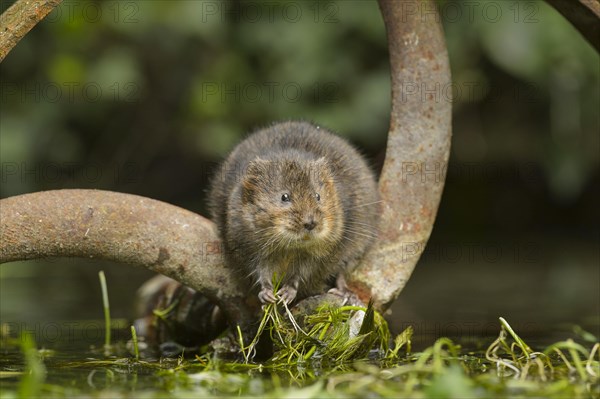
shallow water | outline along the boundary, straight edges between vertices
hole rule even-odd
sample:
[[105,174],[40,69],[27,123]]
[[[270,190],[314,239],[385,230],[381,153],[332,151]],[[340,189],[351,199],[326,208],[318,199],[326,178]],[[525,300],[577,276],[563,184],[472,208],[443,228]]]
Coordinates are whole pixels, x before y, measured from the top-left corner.
[[[232,394],[253,395],[271,394],[280,389],[313,389],[314,383],[326,377],[329,383],[337,378],[344,378],[345,373],[356,379],[368,377],[370,371],[366,369],[356,373],[355,364],[325,368],[317,367],[292,367],[288,370],[271,371],[246,368],[242,364],[236,371],[225,365],[206,367],[190,354],[184,358],[162,358],[151,352],[145,352],[140,361],[136,361],[130,346],[125,343],[130,339],[129,329],[122,320],[123,327],[112,331],[114,345],[110,354],[103,350],[103,331],[98,338],[97,330],[101,331],[102,321],[80,321],[76,322],[53,323],[52,327],[32,326],[26,328],[32,333],[42,333],[38,346],[41,360],[46,369],[43,391],[43,396],[66,397],[96,395],[103,397],[138,396],[164,396],[175,395],[183,398],[190,394],[217,396]],[[14,397],[19,390],[23,375],[11,375],[11,372],[22,372],[27,370],[19,339],[15,337],[17,324],[13,324],[9,340],[5,336],[1,343],[0,376],[1,397]],[[455,343],[461,344],[460,355],[472,378],[480,375],[490,367],[485,358],[485,350],[498,335],[499,327],[493,336],[470,337],[455,337]],[[550,341],[541,339],[527,341],[534,350],[544,348]],[[413,336],[415,342],[429,340],[428,336]],[[410,363],[410,357],[403,356],[399,363]],[[53,335],[42,335],[52,329]],[[20,325],[22,333],[26,325]]]

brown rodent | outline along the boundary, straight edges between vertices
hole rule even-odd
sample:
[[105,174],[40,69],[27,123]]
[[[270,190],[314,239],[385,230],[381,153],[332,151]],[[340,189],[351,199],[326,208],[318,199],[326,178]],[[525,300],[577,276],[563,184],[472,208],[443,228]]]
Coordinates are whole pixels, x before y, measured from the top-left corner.
[[[289,121],[272,125],[249,136],[230,153],[212,180],[209,196],[209,207],[224,245],[226,261],[233,267],[241,271],[243,278],[251,277],[260,287],[259,298],[263,303],[284,300],[287,304],[293,300],[324,292],[332,279],[355,265],[375,238],[378,224],[379,199],[376,181],[366,162],[356,150],[343,139],[319,127],[306,122]],[[273,276],[281,282],[276,298],[273,290]],[[338,288],[344,290],[343,278],[338,280]]]

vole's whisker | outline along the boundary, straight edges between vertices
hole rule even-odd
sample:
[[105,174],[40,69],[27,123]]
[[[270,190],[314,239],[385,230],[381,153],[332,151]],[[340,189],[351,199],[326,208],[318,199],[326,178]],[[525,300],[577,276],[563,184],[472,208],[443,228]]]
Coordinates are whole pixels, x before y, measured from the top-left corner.
[[354,234],[370,238],[374,238],[377,236],[373,234],[368,234],[364,232],[349,228],[344,228],[344,231]]
[[383,200],[379,200],[377,201],[371,202],[357,205],[353,207],[347,208],[350,209],[356,209],[362,207],[363,207],[380,203],[384,202]]

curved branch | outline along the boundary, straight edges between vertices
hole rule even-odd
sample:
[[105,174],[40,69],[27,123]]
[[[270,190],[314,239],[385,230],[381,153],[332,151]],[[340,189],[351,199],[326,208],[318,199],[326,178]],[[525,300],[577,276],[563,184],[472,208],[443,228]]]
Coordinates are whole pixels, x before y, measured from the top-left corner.
[[224,266],[220,243],[215,226],[211,221],[189,211],[158,201],[138,196],[98,190],[56,190],[16,196],[0,200],[0,263],[18,260],[58,256],[97,258],[143,267],[173,278],[188,286],[197,290],[218,303],[231,321],[243,324],[250,316],[243,299],[244,293],[231,271]]
[[600,2],[597,0],[545,0],[566,18],[583,36],[597,51],[600,51]]
[[58,5],[63,1],[61,0],[18,0],[0,16],[0,63],[6,56],[27,33],[39,22]]
[[443,188],[450,148],[451,130],[451,98],[446,98],[451,81],[448,56],[439,15],[433,1],[416,1],[378,0],[387,32],[392,79],[392,107],[385,161],[378,187],[384,204],[379,239],[358,268],[347,278],[349,287],[365,302],[371,297],[378,309],[386,309],[398,295],[408,280],[424,248],[432,230]]

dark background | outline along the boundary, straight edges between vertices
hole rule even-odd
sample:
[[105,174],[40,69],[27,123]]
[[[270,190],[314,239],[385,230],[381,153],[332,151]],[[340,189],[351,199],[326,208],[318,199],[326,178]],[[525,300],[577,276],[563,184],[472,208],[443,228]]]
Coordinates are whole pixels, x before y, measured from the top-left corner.
[[[66,1],[21,41],[0,66],[0,131],[1,197],[58,188],[93,188],[140,194],[204,214],[207,180],[215,166],[246,133],[277,120],[301,118],[314,121],[348,138],[365,153],[376,170],[381,166],[389,117],[389,71],[384,27],[375,1],[118,1]],[[599,151],[600,68],[598,53],[557,13],[541,1],[440,1],[454,84],[436,91],[440,101],[449,101],[453,92],[453,142],[444,195],[429,246],[389,317],[395,330],[411,324],[425,343],[441,335],[473,337],[498,333],[497,317],[504,316],[522,334],[547,338],[580,323],[600,335],[599,214]],[[107,273],[113,318],[130,318],[135,290],[151,273],[121,265],[75,259],[14,262],[0,268],[0,320],[18,329],[25,322],[43,336],[49,323],[101,319],[101,300],[97,272],[102,269]],[[2,11],[12,2],[2,1]]]

